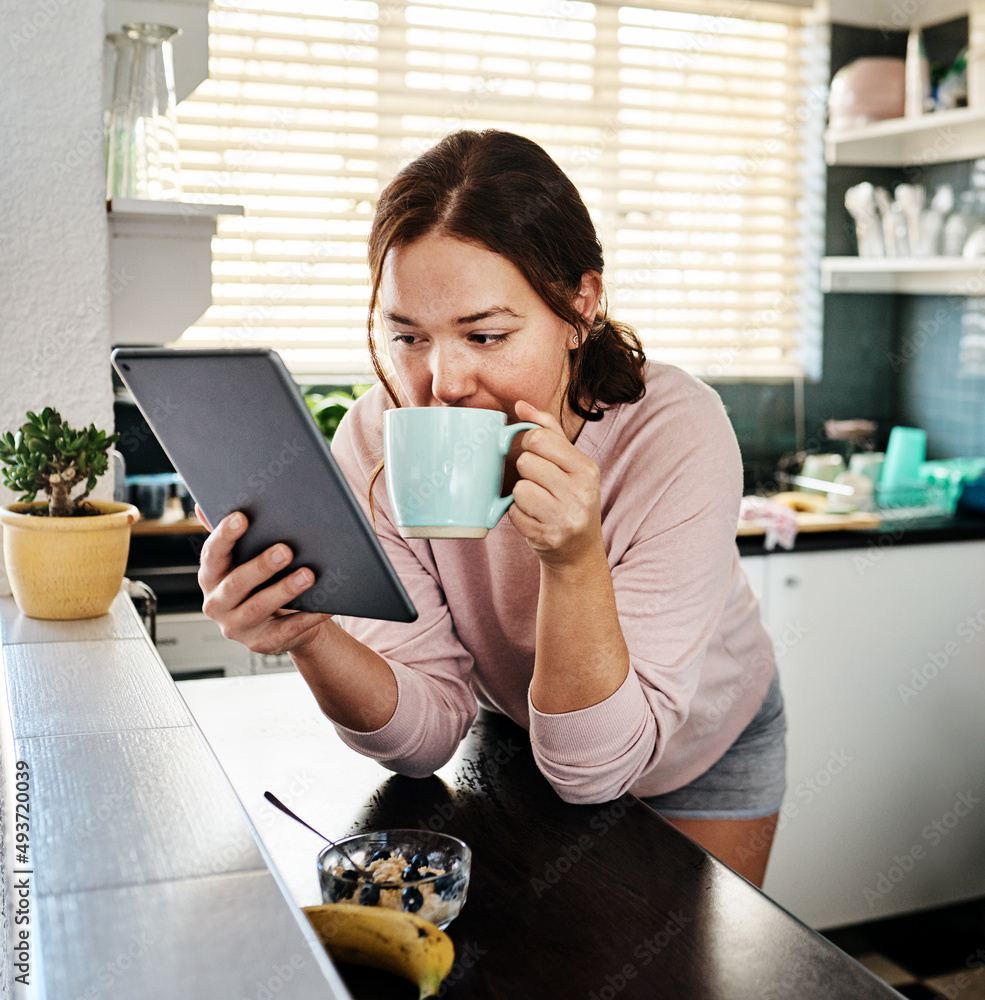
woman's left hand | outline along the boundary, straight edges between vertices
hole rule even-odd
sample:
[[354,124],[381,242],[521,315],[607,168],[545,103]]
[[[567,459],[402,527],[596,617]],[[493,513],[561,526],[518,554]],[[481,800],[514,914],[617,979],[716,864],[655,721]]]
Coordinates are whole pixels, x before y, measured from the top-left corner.
[[520,478],[513,489],[515,503],[508,512],[514,527],[523,535],[542,561],[548,564],[575,564],[604,552],[601,529],[600,490],[600,472],[595,462],[571,443],[555,417],[520,400],[514,408],[518,419],[539,423],[542,428],[525,432],[521,439],[522,450],[515,465]]

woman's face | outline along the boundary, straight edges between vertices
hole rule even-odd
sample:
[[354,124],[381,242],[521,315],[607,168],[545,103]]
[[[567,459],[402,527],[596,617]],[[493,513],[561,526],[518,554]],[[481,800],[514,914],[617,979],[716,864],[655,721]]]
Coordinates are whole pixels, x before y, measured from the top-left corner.
[[[563,425],[568,431],[573,419],[567,404],[568,350],[576,345],[576,332],[549,309],[513,264],[487,249],[448,236],[428,235],[410,244],[391,249],[384,262],[380,290],[380,305],[391,360],[406,402],[414,406],[464,406],[501,410],[515,422],[514,404],[521,399],[556,416],[563,413]],[[596,276],[587,276],[573,304],[589,321],[595,317],[601,284]]]

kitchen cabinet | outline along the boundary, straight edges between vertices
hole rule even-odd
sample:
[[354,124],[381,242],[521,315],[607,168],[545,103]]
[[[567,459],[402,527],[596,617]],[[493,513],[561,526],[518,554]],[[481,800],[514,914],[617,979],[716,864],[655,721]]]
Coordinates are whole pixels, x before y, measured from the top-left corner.
[[815,928],[829,928],[967,899],[985,893],[985,768],[985,541],[899,546],[889,533],[866,548],[771,555],[765,559],[766,623],[774,640],[788,718],[788,787],[764,889],[780,904]]
[[[969,106],[912,117],[887,119],[849,130],[828,130],[825,134],[825,157],[830,166],[871,166],[919,169],[931,165],[985,157],[985,107]],[[954,257],[906,258],[865,258],[842,256],[822,258],[821,283],[823,292],[955,295],[981,295],[985,290],[981,259]],[[831,20],[889,31],[901,31],[943,23],[966,15],[969,19],[970,47],[974,49],[985,40],[985,3],[981,0],[942,0],[936,4],[886,2],[882,0],[834,0],[831,6]],[[972,75],[985,72],[980,59],[974,67],[969,59],[969,91],[972,99],[985,88],[972,82]]]
[[766,570],[767,556],[744,556],[740,557],[740,563],[746,574],[753,591],[760,602],[761,614],[765,622],[766,616]]

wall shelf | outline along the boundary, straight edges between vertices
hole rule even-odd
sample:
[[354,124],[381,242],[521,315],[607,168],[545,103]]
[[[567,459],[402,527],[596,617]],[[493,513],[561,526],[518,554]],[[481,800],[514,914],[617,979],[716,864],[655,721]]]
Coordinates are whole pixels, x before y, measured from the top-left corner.
[[838,131],[828,130],[825,135],[825,154],[828,165],[861,165],[868,166],[921,167],[933,164],[972,159],[985,155],[985,108],[959,108],[924,115],[914,118],[897,118],[876,122],[855,129]]
[[[829,129],[825,135],[825,154],[828,165],[920,167],[985,157],[985,109],[976,95],[982,94],[981,61],[968,67],[970,106],[909,117],[889,119],[852,129]],[[967,17],[969,22],[968,48],[974,52],[985,44],[985,0],[941,0],[901,3],[897,0],[831,0],[829,10],[832,22],[877,28],[885,32],[904,32]]]
[[904,2],[897,0],[829,0],[829,19],[835,23],[875,28],[885,31],[906,31],[913,27],[922,28],[956,19],[967,14],[969,9],[969,0],[934,0],[933,4],[921,0],[911,0]]
[[821,266],[821,287],[824,292],[847,293],[924,294],[969,296],[985,294],[985,258],[969,259],[958,257],[908,258],[864,258],[843,256],[823,258]]
[[163,344],[173,342],[212,305],[211,242],[220,215],[244,215],[244,206],[171,201],[146,201],[134,199],[115,199],[107,203],[110,246],[110,299],[112,339],[114,344]]
[[[828,129],[825,135],[825,156],[828,166],[861,166],[923,169],[935,164],[956,162],[985,157],[985,107],[972,99],[971,106],[914,116],[883,120],[853,129]],[[894,258],[823,257],[820,283],[824,292],[975,296],[985,294],[985,258],[942,257]],[[985,38],[985,0],[937,0],[932,4],[917,2],[903,5],[896,0],[831,0],[829,10],[831,21],[902,33],[967,16],[969,21],[969,47],[981,46]],[[983,80],[971,80],[973,67],[969,65],[969,92],[981,95]],[[977,63],[977,73],[982,73],[981,63]]]

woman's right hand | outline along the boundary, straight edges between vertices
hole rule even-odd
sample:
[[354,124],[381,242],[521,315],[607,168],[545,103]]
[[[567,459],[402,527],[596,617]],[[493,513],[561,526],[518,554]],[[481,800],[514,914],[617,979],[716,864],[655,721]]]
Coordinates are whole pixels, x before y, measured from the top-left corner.
[[253,593],[292,560],[293,554],[286,544],[278,543],[246,563],[233,567],[232,548],[246,530],[248,522],[244,514],[236,511],[224,518],[213,531],[197,504],[196,513],[199,519],[211,532],[202,549],[198,580],[204,596],[203,612],[218,624],[224,637],[234,639],[257,653],[272,654],[298,650],[315,639],[323,623],[331,618],[330,614],[290,611],[283,607],[313,584],[314,575],[311,569],[305,567],[280,580]]

